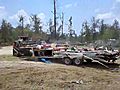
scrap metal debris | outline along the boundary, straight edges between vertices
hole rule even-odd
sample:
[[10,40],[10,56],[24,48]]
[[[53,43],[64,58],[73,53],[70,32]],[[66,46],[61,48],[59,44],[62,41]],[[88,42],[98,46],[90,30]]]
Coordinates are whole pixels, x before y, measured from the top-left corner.
[[68,44],[64,44],[50,43],[43,42],[45,43],[37,43],[34,41],[33,43],[32,41],[27,38],[29,37],[20,37],[20,39],[14,42],[13,47],[13,55],[16,56],[22,57],[20,56],[32,57],[36,58],[43,62],[47,63],[51,63],[51,62],[47,60],[56,59],[61,59],[61,61],[68,65],[73,64],[77,65],[81,65],[84,61],[91,62],[97,62],[103,66],[107,68],[110,68],[105,64],[111,63],[115,63],[116,59],[117,61],[119,57],[119,51],[117,50],[112,49],[112,48],[105,47],[101,46],[103,47],[93,48],[94,47],[90,48],[78,48],[76,45],[72,46]]

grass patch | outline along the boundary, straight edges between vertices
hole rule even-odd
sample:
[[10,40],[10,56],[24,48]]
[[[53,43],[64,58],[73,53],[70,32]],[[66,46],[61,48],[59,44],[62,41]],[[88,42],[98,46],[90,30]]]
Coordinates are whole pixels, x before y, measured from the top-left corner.
[[[4,72],[0,73],[0,90],[120,90],[120,84],[119,77],[120,79],[119,73],[114,73],[104,70],[99,70],[88,68],[73,67],[67,68],[68,67],[49,68],[52,66],[45,67],[47,66],[40,68],[34,67],[21,68],[21,70],[19,66],[19,69],[13,68],[9,68],[9,70],[6,70],[6,67]],[[77,80],[82,80],[83,82],[83,84],[70,83],[73,81],[79,81]],[[22,67],[22,65],[20,66]]]
[[0,61],[16,61],[21,60],[17,57],[15,57],[11,55],[1,55],[0,57]]

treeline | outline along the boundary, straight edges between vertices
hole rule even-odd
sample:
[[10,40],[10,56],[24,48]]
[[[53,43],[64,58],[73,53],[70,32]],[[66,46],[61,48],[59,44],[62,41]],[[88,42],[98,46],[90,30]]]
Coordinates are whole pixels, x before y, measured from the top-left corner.
[[[3,19],[0,28],[0,45],[8,45],[14,43],[12,42],[18,38],[18,36],[28,36],[33,38],[34,39],[47,40],[45,41],[56,40],[68,40],[72,42],[72,41],[76,42],[80,42],[84,43],[85,42],[89,42],[87,43],[93,42],[97,40],[103,40],[114,39],[119,40],[120,38],[120,31],[119,22],[116,20],[114,20],[113,24],[107,24],[103,21],[105,20],[95,19],[95,17],[92,18],[91,22],[85,21],[82,25],[82,29],[80,30],[80,34],[78,37],[74,29],[73,31],[71,27],[70,29],[72,30],[67,30],[72,32],[65,33],[61,33],[63,26],[62,28],[62,24],[59,24],[59,26],[56,35],[55,34],[54,27],[52,19],[50,19],[47,27],[48,27],[47,31],[46,33],[44,29],[43,31],[43,25],[40,18],[36,15],[32,15],[30,19],[31,24],[25,24],[25,17],[21,16],[19,16],[19,22],[18,26],[14,27],[12,25],[9,21],[8,23],[7,20]],[[67,26],[69,27],[69,25]]]
[[82,27],[80,38],[81,38],[81,42],[93,42],[97,40],[101,40],[105,41],[111,39],[119,40],[120,38],[120,29],[119,22],[116,20],[114,20],[113,24],[109,25],[111,24],[107,24],[103,21],[105,20],[95,19],[95,17],[93,17],[90,23],[87,21],[83,22]]
[[44,31],[43,33],[42,27],[42,23],[40,18],[36,15],[32,15],[30,18],[30,22],[32,23],[28,24],[25,24],[25,17],[21,16],[19,16],[19,22],[18,26],[14,27],[13,27],[11,23],[4,19],[2,21],[0,28],[0,45],[8,45],[13,43],[13,41],[17,39],[19,35],[20,36],[24,36],[33,37],[35,39],[39,39],[37,38],[41,39],[45,39],[47,35]]

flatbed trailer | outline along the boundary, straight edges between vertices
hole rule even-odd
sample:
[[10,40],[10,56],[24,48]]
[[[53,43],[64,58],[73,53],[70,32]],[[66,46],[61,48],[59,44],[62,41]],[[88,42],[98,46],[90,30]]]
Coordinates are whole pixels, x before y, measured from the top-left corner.
[[67,65],[75,64],[76,65],[81,65],[84,61],[85,59],[88,62],[96,61],[101,64],[108,63],[110,62],[108,61],[112,60],[113,64],[117,59],[117,54],[112,54],[114,55],[110,54],[110,55],[106,53],[101,53],[103,54],[98,53],[98,51],[93,52],[93,51],[78,52],[74,51],[70,52],[72,51],[58,51],[57,53],[52,49],[53,50],[45,49],[39,49],[34,46],[36,45],[25,45],[19,46],[19,44],[16,44],[16,41],[13,46],[13,55],[15,56],[28,58],[29,60],[29,58],[33,60],[38,61],[41,59],[46,59],[53,60],[57,59],[57,60],[62,62],[66,64]]
[[13,55],[15,56],[22,57],[30,59],[37,61],[39,61],[41,59],[47,59],[51,60],[51,61],[56,59],[60,62],[62,62],[66,64],[67,65],[76,64],[74,65],[79,65],[83,63],[84,59],[84,55],[82,53],[70,52],[65,52],[67,51],[61,52],[57,52],[59,53],[54,52],[54,50],[41,49],[33,48],[35,47],[31,47],[25,46],[27,47],[17,47],[19,48],[15,47],[13,49]]

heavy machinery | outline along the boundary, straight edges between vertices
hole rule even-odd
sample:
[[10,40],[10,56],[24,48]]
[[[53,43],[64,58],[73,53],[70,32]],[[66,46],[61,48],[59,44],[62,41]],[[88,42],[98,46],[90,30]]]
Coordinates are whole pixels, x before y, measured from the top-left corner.
[[29,52],[32,47],[33,49],[33,45],[35,44],[31,43],[31,39],[30,41],[29,38],[26,36],[20,36],[19,35],[18,40],[16,40],[13,44],[13,56],[23,56],[21,55],[29,56],[30,54],[30,52]]
[[[78,65],[82,64],[82,63],[84,59],[84,55],[81,53],[76,52],[72,51],[73,52],[66,51],[67,47],[67,46],[63,44],[64,45],[56,45],[56,48],[50,48],[52,49],[46,48],[46,45],[43,49],[43,45],[39,45],[36,43],[31,43],[29,42],[33,42],[29,40],[28,37],[22,36],[20,37],[19,38],[19,39],[13,43],[13,56],[24,57],[30,57],[34,59],[44,59],[42,58],[47,59],[58,59],[60,60],[67,65],[69,65],[73,63],[76,65]],[[64,48],[62,47],[60,46],[64,46]],[[62,50],[65,49],[64,51]],[[57,49],[57,53],[56,51]],[[62,51],[59,51],[60,50]]]
[[[18,40],[14,42],[13,47],[13,55],[16,56],[20,57],[22,56],[26,57],[30,57],[34,59],[35,57],[35,60],[46,59],[57,60],[61,61],[67,65],[73,64],[78,65],[82,64],[85,60],[88,62],[96,61],[101,64],[108,63],[112,63],[110,62],[114,63],[117,60],[119,56],[119,52],[118,51],[110,50],[101,50],[99,49],[91,51],[93,50],[84,50],[80,51],[76,49],[73,47],[72,46],[69,51],[69,48],[69,47],[63,44],[64,45],[57,45],[53,44],[49,45],[51,44],[41,45],[40,43],[40,45],[35,42],[31,41],[28,37],[22,36],[18,38]],[[60,47],[63,46],[65,47]]]

